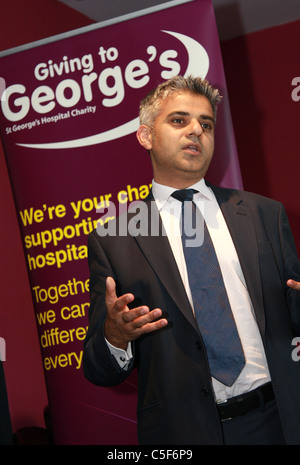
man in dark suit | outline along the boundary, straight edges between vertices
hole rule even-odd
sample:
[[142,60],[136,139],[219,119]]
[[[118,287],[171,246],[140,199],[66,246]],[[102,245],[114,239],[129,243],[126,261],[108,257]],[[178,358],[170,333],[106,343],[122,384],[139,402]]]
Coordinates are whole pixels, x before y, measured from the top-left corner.
[[[140,444],[300,444],[300,368],[292,355],[294,338],[300,334],[299,293],[300,266],[284,208],[280,203],[260,196],[232,189],[217,188],[205,182],[204,178],[213,155],[216,109],[221,99],[217,90],[201,79],[177,77],[161,85],[143,100],[140,111],[141,125],[137,133],[138,142],[150,153],[154,175],[152,192],[139,209],[126,214],[126,224],[122,216],[89,235],[90,291],[91,295],[90,324],[85,343],[83,361],[85,376],[99,386],[113,386],[125,380],[136,366],[138,370],[138,435]],[[176,195],[193,188],[193,211],[205,220],[203,246],[191,247],[194,256],[204,250],[204,243],[211,238],[221,277],[210,276],[210,269],[201,263],[196,270],[201,296],[195,297],[190,271],[192,267],[184,249],[180,231],[184,202]],[[213,330],[201,326],[198,307],[204,316],[226,306],[225,299],[230,308],[215,315]],[[220,322],[225,313],[233,324],[230,337],[223,330],[230,324]],[[225,295],[213,304],[209,301],[221,288]],[[214,362],[226,371],[224,379],[215,372]],[[221,342],[211,341],[220,328]],[[237,371],[232,380],[227,382],[233,370]],[[215,352],[220,345],[222,353]],[[128,231],[124,235],[124,223]]]

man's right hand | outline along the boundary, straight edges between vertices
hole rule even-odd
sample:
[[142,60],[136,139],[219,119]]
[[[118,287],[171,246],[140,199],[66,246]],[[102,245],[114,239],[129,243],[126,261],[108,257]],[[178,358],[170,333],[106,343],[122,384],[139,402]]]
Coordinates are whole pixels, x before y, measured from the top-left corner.
[[126,350],[129,342],[136,340],[143,334],[152,332],[161,328],[167,325],[168,321],[163,318],[157,320],[162,314],[161,309],[157,308],[151,311],[147,306],[142,306],[131,309],[128,308],[128,304],[134,300],[134,296],[130,293],[117,297],[116,292],[116,286],[113,278],[108,277],[106,281],[106,297],[105,299],[107,311],[107,315],[105,323],[105,336],[109,343],[116,347]]

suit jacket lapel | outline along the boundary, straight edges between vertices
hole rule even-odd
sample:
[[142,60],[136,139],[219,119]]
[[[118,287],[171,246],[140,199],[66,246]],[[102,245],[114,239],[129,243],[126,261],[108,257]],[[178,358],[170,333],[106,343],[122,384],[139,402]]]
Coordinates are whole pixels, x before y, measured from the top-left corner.
[[214,192],[223,214],[229,230],[237,252],[246,283],[252,302],[261,334],[263,335],[265,330],[265,324],[263,304],[263,296],[261,284],[259,261],[257,242],[255,229],[250,209],[246,205],[238,191],[230,190],[225,190],[210,186]]
[[[161,219],[155,202],[151,193],[145,200],[141,213],[130,220],[135,221],[141,225],[142,223],[147,224],[147,234],[137,235],[136,239],[145,256],[164,286],[166,290],[179,308],[188,320],[197,331],[199,330],[190,304],[175,260],[167,237],[164,231]],[[159,228],[159,233],[158,233],[156,220],[158,220]],[[151,229],[151,225],[155,230],[155,235]],[[153,225],[153,217],[155,219]],[[151,215],[151,208],[152,210],[152,218]]]

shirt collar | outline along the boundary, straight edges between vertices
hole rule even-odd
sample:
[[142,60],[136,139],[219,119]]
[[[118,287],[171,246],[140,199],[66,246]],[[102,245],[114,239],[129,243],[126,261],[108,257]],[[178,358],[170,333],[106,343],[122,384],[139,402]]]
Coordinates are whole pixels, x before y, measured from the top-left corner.
[[[155,200],[157,204],[159,211],[169,199],[172,194],[176,190],[172,187],[163,185],[156,183],[153,179],[152,184],[152,192]],[[211,190],[206,184],[204,178],[194,184],[188,187],[199,191],[199,193],[195,195],[204,197],[209,200],[213,200],[213,195]]]

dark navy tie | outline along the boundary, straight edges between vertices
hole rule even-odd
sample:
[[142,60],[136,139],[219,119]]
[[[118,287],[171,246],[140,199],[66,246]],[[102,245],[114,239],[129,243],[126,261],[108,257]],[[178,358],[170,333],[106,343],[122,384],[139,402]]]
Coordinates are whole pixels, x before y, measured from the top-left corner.
[[[220,268],[209,233],[200,211],[193,202],[194,189],[184,189],[173,192],[172,196],[182,202],[182,215],[181,219],[182,235],[182,240],[190,287],[193,300],[195,315],[206,348],[212,376],[227,386],[231,386],[239,375],[245,363],[243,351],[228,299]],[[193,242],[191,235],[197,224],[203,230],[198,232],[198,240],[196,240],[197,230],[193,239],[198,243],[202,233],[202,245],[192,246]],[[187,226],[191,219],[194,227],[189,227],[189,234],[187,234]],[[187,222],[186,215],[191,212]],[[195,215],[199,215],[197,220]],[[189,202],[189,210],[187,208]]]

